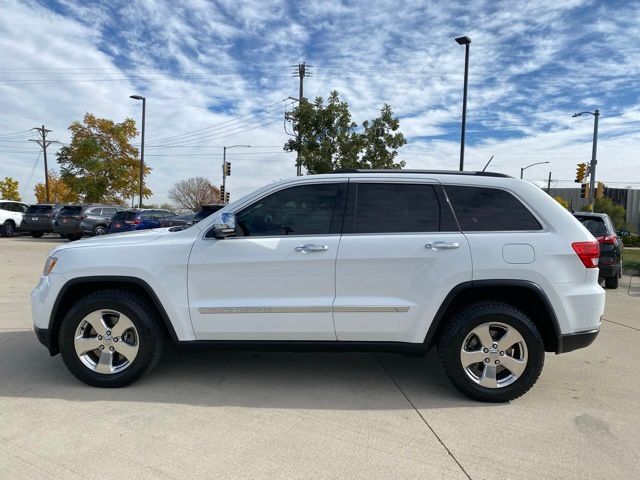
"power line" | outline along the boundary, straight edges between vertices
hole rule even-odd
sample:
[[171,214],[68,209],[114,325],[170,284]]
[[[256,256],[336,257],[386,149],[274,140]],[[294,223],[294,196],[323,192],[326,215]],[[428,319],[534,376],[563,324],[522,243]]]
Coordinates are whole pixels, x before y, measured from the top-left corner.
[[44,125],[40,127],[34,127],[33,129],[41,134],[41,139],[35,140],[30,138],[29,141],[34,142],[41,146],[43,153],[44,158],[45,176],[45,183],[46,199],[47,203],[50,203],[50,198],[49,181],[47,159],[47,148],[50,144],[55,143],[60,143],[56,140],[46,140],[47,134],[51,132],[51,130],[46,129]]

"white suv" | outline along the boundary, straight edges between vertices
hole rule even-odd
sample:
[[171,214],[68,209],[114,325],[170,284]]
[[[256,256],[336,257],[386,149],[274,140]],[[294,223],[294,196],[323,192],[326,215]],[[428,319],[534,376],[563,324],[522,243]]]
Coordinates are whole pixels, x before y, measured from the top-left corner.
[[267,186],[231,204],[188,229],[169,228],[98,237],[56,247],[49,255],[39,284],[31,293],[36,334],[52,355],[61,352],[68,369],[83,382],[99,387],[118,387],[130,384],[158,363],[165,335],[180,345],[206,344],[219,348],[375,351],[423,354],[435,343],[452,384],[470,397],[485,401],[508,401],[530,390],[542,371],[545,351],[562,353],[589,345],[597,337],[606,296],[598,283],[598,242],[573,216],[534,184],[498,174],[471,172],[389,171],[351,171],[284,180]]
[[7,237],[11,237],[21,224],[23,217],[23,213],[27,210],[28,205],[16,201],[4,200],[0,200],[0,236]]

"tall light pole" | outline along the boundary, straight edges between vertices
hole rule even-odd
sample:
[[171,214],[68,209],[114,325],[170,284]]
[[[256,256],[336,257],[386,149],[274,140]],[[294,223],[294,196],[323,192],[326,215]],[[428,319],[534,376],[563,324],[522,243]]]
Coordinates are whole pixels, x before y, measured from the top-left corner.
[[521,171],[520,178],[523,179],[523,175],[524,171],[525,170],[533,166],[541,164],[547,164],[551,162],[547,161],[544,161],[542,162],[537,162],[524,167],[521,167]]
[[227,164],[226,159],[226,152],[228,149],[240,147],[251,148],[251,145],[247,145],[239,144],[240,145],[224,146],[223,149],[222,176],[221,201],[222,205],[227,203],[226,199],[227,195],[226,188],[226,178],[230,173],[230,164]]
[[578,117],[584,114],[589,114],[594,116],[594,125],[592,145],[592,155],[589,172],[590,176],[589,205],[591,206],[591,211],[593,211],[594,204],[596,171],[597,159],[596,161],[597,149],[598,125],[600,113],[599,109],[595,109],[595,112],[582,112],[574,114],[572,117]]
[[143,203],[143,188],[144,166],[144,155],[145,127],[146,105],[146,98],[142,96],[138,95],[131,95],[129,98],[142,101],[142,117],[141,140],[141,156],[140,167],[139,190],[139,208],[142,209]]
[[469,52],[471,40],[468,36],[454,38],[459,45],[465,45],[465,60],[464,81],[463,104],[462,118],[461,135],[460,158],[460,163],[459,170],[463,172],[464,166],[464,152],[465,142],[466,120],[467,101],[468,83]]

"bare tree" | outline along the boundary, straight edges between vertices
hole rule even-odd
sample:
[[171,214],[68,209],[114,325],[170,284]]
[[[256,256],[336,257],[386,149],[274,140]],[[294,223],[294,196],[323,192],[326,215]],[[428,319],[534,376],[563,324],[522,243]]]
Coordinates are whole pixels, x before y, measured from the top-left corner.
[[203,205],[216,203],[220,203],[220,193],[219,189],[215,187],[205,177],[192,177],[175,183],[168,193],[169,198],[180,208],[196,211]]

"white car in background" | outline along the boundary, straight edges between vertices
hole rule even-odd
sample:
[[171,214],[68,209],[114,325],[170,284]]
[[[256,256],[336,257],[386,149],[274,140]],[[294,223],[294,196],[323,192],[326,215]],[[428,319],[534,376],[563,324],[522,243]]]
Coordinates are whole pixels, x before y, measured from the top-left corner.
[[13,236],[14,232],[18,229],[23,218],[23,214],[29,206],[20,202],[8,200],[0,200],[0,235],[4,237],[9,237]]

